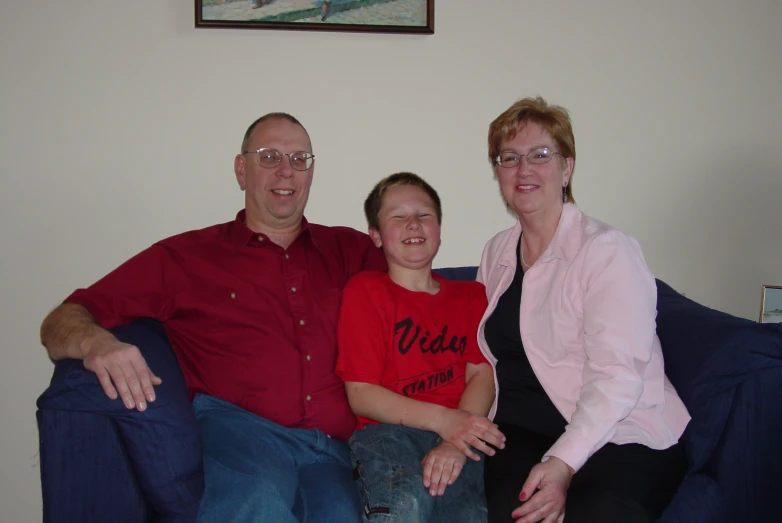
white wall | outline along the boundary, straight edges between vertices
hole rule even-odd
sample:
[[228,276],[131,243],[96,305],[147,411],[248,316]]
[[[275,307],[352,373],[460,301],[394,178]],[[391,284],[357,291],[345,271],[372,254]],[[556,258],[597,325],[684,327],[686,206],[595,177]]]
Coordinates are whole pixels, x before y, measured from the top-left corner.
[[194,29],[191,0],[27,2],[6,3],[0,18],[1,58],[0,222],[3,359],[0,376],[2,434],[0,456],[0,521],[40,521],[41,510],[34,400],[48,382],[52,367],[37,339],[42,317],[74,288],[88,285],[131,255],[163,236],[232,219],[243,202],[232,176],[232,160],[247,125],[259,114],[282,109],[299,117],[313,136],[317,160],[316,179],[307,215],[316,222],[364,227],[359,204],[376,180],[399,169],[424,175],[440,192],[445,205],[444,244],[436,265],[477,264],[484,241],[512,221],[503,209],[485,157],[488,122],[519,97],[540,94],[571,109],[579,151],[573,189],[582,209],[638,237],[654,274],[704,304],[756,320],[762,284],[782,284],[779,205],[782,186],[782,31],[782,3],[777,0],[700,0],[549,2],[438,0],[435,36]]

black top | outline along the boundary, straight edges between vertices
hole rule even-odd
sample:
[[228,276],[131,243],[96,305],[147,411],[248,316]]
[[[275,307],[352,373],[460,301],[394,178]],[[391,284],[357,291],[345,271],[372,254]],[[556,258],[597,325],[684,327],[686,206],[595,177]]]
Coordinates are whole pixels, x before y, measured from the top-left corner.
[[520,308],[524,273],[519,260],[511,285],[499,299],[496,308],[485,324],[485,336],[489,349],[498,360],[496,368],[499,387],[498,409],[494,421],[498,424],[511,424],[544,435],[557,438],[564,433],[567,422],[549,398],[531,367],[522,343],[519,326]]

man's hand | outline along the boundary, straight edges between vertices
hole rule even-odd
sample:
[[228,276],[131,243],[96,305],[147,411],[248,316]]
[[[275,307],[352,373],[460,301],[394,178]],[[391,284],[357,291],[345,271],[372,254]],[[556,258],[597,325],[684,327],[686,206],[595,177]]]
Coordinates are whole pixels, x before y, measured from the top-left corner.
[[450,443],[444,441],[428,452],[422,461],[423,473],[423,486],[429,490],[430,495],[435,496],[442,496],[447,486],[455,482],[464,466],[466,461],[466,457],[457,447]]
[[564,521],[566,496],[574,470],[561,459],[554,457],[549,457],[549,459],[534,466],[522,488],[519,498],[524,503],[513,512],[512,516],[517,523],[560,523]]
[[137,408],[140,412],[146,410],[147,402],[155,399],[154,386],[162,384],[162,380],[151,372],[137,347],[120,342],[111,332],[99,326],[90,312],[84,306],[74,303],[63,303],[54,309],[44,320],[41,326],[41,341],[54,361],[69,358],[83,360],[84,367],[96,374],[107,396],[113,400],[120,396],[127,409]]
[[501,433],[496,425],[486,418],[463,410],[453,409],[446,409],[436,423],[436,433],[444,440],[453,444],[467,457],[476,461],[480,461],[480,456],[472,450],[474,448],[483,452],[488,455],[494,455],[495,451],[488,444],[500,449],[504,448],[505,436]]
[[137,408],[140,412],[146,410],[148,401],[153,402],[155,398],[154,386],[162,384],[162,380],[149,369],[139,349],[135,346],[124,343],[111,336],[95,341],[85,352],[83,363],[85,368],[96,374],[107,396],[113,400],[120,396],[127,409]]

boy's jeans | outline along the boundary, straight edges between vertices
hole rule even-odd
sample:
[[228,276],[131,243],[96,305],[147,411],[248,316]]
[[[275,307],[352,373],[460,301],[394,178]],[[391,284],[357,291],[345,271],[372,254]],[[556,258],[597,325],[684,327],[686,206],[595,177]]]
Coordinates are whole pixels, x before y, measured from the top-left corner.
[[354,433],[350,441],[354,463],[359,473],[358,480],[365,508],[365,521],[381,523],[481,523],[487,521],[487,513],[483,482],[483,461],[476,462],[468,458],[465,465],[455,483],[447,487],[443,496],[431,496],[423,484],[423,469],[421,462],[425,455],[441,441],[436,433],[401,426],[380,424],[368,426]]

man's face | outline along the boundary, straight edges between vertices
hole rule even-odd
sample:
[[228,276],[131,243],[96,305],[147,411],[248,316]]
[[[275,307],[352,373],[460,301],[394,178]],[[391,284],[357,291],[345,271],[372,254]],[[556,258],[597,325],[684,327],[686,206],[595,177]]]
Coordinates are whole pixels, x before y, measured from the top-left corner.
[[[247,146],[248,154],[239,154],[235,159],[235,172],[238,183],[245,192],[245,202],[247,225],[254,230],[275,229],[279,230],[293,228],[300,224],[308,198],[314,169],[314,163],[305,172],[293,169],[286,154],[303,151],[311,153],[312,149],[308,136],[302,127],[282,118],[273,118],[257,125],[250,136]],[[278,166],[271,168],[260,167],[255,151],[262,148],[275,149],[283,154]]]

